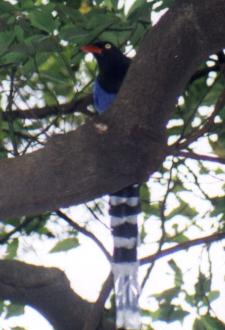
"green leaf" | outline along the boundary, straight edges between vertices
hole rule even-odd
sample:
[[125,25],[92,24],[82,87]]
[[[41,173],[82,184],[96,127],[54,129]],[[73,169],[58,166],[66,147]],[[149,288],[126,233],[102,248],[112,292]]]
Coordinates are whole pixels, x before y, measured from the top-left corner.
[[200,319],[195,319],[193,326],[193,330],[206,330],[206,329],[203,323]]
[[179,288],[177,287],[172,287],[174,288],[170,288],[162,292],[155,294],[154,296],[159,302],[161,306],[161,303],[167,303],[171,302],[172,299],[176,297],[177,297],[177,296],[179,292]]
[[159,309],[155,312],[151,312],[151,315],[154,320],[160,320],[169,323],[176,321],[183,321],[183,320],[189,313],[183,310],[179,307],[175,305],[168,301],[167,303],[160,304],[160,305]]
[[[113,25],[112,27],[112,31],[110,30],[105,30],[105,31],[101,33],[100,39],[104,41],[105,40],[107,40],[113,43],[114,45],[119,46],[123,45],[126,43],[130,36],[132,30],[126,30],[122,31],[123,29],[123,27],[121,27],[121,31],[119,32],[115,32],[117,31],[113,30]],[[119,29],[119,26],[118,27]]]
[[196,303],[195,294],[191,295],[190,295],[186,293],[185,299],[187,303],[191,305],[192,306],[196,307]]
[[3,1],[5,2],[1,1],[1,14],[4,13],[8,13],[12,14],[16,9],[17,11],[18,7],[9,3],[5,1]]
[[220,296],[220,292],[216,290],[212,290],[214,291],[210,291],[207,297],[210,302],[211,302],[219,298]]
[[225,328],[225,324],[221,321],[215,317],[213,317],[210,315],[205,315],[205,316],[201,318],[201,319],[207,330],[224,330]]
[[140,198],[143,203],[143,208],[147,205],[151,204],[150,203],[150,191],[148,186],[146,185],[148,184],[142,184],[140,190]]
[[138,0],[134,1],[134,2],[130,8],[127,14],[128,17],[134,12],[146,3],[146,0]]
[[2,54],[6,52],[14,40],[15,36],[15,32],[13,31],[6,31],[4,32],[0,32],[0,54]]
[[181,270],[177,265],[173,259],[172,259],[168,261],[168,264],[175,273],[175,283],[176,287],[180,287],[182,285],[183,281],[183,276],[182,276],[183,274]]
[[150,11],[152,7],[152,3],[147,3],[146,0],[136,0],[133,4],[129,10],[127,15],[129,20],[130,18],[132,21],[136,21],[139,19],[141,19],[145,21],[150,23]]
[[79,242],[77,238],[67,238],[57,243],[50,251],[50,253],[61,252],[63,251],[67,251],[71,249],[75,248],[79,246]]
[[195,297],[196,301],[202,305],[203,304],[207,304],[207,302],[205,302],[205,298],[210,291],[211,285],[211,279],[206,277],[201,271],[199,274],[197,283],[195,285]]
[[8,244],[6,252],[7,253],[6,255],[6,259],[13,259],[17,256],[17,252],[19,244],[19,242],[18,238],[15,238],[9,243]]
[[225,325],[223,322],[216,318],[211,316],[212,315],[205,315],[200,318],[201,319],[196,319],[193,325],[193,330],[224,330],[225,326]]
[[16,38],[17,38],[19,42],[22,42],[24,39],[24,31],[20,25],[16,25],[14,28]]
[[177,198],[179,202],[179,206],[174,209],[167,215],[167,219],[170,219],[177,215],[181,216],[181,215],[185,216],[190,219],[191,219],[197,215],[198,213],[195,208],[190,206],[190,204],[184,201],[181,197],[177,196]]
[[222,197],[215,197],[211,199],[211,202],[214,207],[214,208],[210,214],[212,216],[216,216],[221,214],[225,214],[225,196],[220,196]]
[[20,5],[24,11],[25,10],[32,9],[34,7],[34,3],[33,0],[24,0],[20,2]]
[[7,306],[6,318],[7,318],[23,315],[24,313],[24,305],[16,304],[9,304],[11,305]]
[[43,8],[43,10],[37,10],[29,13],[28,17],[30,20],[32,25],[37,28],[46,32],[52,34],[56,27],[54,19],[51,12],[46,10],[46,8]]
[[0,59],[0,62],[6,64],[18,64],[24,61],[27,57],[26,52],[20,51],[16,51],[12,52],[9,52]]
[[[210,106],[215,104],[215,101],[222,92],[224,89],[224,87],[223,78],[218,78],[214,83],[212,87],[208,87],[208,92],[206,96],[203,101],[202,105]],[[221,113],[220,114],[221,116]]]
[[3,313],[5,305],[5,302],[4,301],[0,301],[0,315]]
[[130,41],[133,46],[136,47],[142,39],[143,38],[145,33],[146,33],[146,28],[142,23],[138,23],[140,24],[137,24],[135,29],[134,29],[132,34],[130,38]]
[[187,242],[189,239],[186,235],[181,232],[182,233],[177,233],[177,234],[171,237],[172,236],[168,236],[167,241],[169,242],[173,242],[180,243]]

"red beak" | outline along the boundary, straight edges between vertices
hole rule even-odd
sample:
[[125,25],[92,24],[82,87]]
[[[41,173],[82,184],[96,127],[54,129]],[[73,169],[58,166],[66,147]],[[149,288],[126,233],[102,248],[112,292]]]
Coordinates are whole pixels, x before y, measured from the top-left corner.
[[103,50],[103,49],[94,45],[89,44],[89,45],[82,46],[81,49],[82,51],[86,53],[101,54]]

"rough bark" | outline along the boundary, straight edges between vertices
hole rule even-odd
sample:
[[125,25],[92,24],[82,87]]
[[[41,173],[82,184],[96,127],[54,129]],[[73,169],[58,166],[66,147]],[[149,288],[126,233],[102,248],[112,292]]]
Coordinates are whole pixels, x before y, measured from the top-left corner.
[[167,122],[171,115],[178,97],[193,73],[202,62],[211,54],[216,52],[225,46],[225,0],[184,0],[177,1],[172,9],[166,13],[160,21],[144,39],[136,57],[132,64],[120,93],[111,110],[99,119],[90,120],[84,125],[75,131],[65,135],[57,136],[51,139],[44,148],[29,155],[14,159],[1,160],[0,165],[0,218],[32,214],[77,204],[114,191],[131,183],[143,181],[153,172],[157,170],[165,155],[165,132]]
[[0,260],[0,300],[6,299],[17,303],[29,305],[38,311],[51,323],[55,330],[80,330],[84,327],[86,320],[85,316],[90,312],[92,304],[85,301],[75,293],[72,291],[68,280],[63,272],[55,268],[47,268],[39,266],[29,265],[22,262],[9,260]]

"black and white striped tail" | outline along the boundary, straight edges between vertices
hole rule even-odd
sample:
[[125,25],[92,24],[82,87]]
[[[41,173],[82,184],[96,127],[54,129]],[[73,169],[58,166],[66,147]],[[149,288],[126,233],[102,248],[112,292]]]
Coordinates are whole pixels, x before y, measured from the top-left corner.
[[110,198],[110,208],[109,212],[111,217],[111,225],[114,242],[114,248],[112,268],[114,279],[116,306],[116,325],[117,329],[121,329],[138,330],[140,327],[140,319],[138,301],[139,296],[138,273],[137,248],[138,242],[138,232],[137,217],[140,212],[140,208],[139,185],[136,184],[123,189],[118,192],[111,195]]

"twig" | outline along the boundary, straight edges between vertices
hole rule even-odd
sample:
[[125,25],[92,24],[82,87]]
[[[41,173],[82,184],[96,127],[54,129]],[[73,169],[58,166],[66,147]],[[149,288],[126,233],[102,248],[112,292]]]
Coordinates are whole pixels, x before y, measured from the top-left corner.
[[178,152],[174,152],[174,155],[178,157],[190,158],[193,159],[203,161],[207,161],[214,162],[218,163],[225,164],[225,158],[221,157],[217,157],[208,155],[204,155],[192,152],[193,151],[176,151]]
[[29,217],[27,218],[20,224],[12,230],[6,234],[5,234],[3,238],[0,239],[0,243],[1,245],[6,243],[9,239],[12,236],[16,233],[19,232],[33,221],[34,219],[33,217]]
[[219,72],[220,70],[220,64],[218,63],[217,62],[214,66],[210,67],[206,67],[195,72],[190,79],[188,84],[192,84],[195,80],[205,77],[211,72],[213,71],[214,72]]
[[205,123],[200,125],[194,129],[191,133],[186,136],[184,142],[178,143],[177,142],[169,148],[181,149],[183,149],[185,148],[191,143],[197,140],[197,139],[205,134],[213,124],[214,122],[215,117],[225,105],[225,89],[224,89],[218,98],[216,103],[215,106],[214,110],[207,120],[206,119]]
[[17,145],[16,139],[14,131],[14,127],[12,117],[12,113],[13,113],[12,109],[14,94],[14,79],[16,71],[16,69],[14,66],[11,71],[10,78],[10,89],[9,93],[8,98],[7,110],[9,114],[8,119],[8,123],[9,131],[13,149],[13,152],[14,156],[18,156],[19,155]]
[[93,240],[96,244],[102,251],[106,257],[109,262],[111,262],[112,259],[111,256],[104,246],[97,238],[95,235],[83,227],[74,222],[74,221],[63,212],[60,210],[55,211],[55,212],[58,216],[64,220],[76,230],[86,236]]
[[[172,188],[171,186],[172,178],[172,174],[174,165],[174,161],[172,159],[172,164],[169,173],[169,179],[167,185],[167,189],[162,202],[161,205],[160,211],[161,219],[161,229],[162,233],[161,237],[159,241],[159,245],[156,254],[160,253],[161,250],[164,242],[165,236],[165,223],[166,219],[165,212],[167,199],[174,186],[174,184]],[[142,290],[143,290],[144,287],[154,267],[155,263],[154,261],[153,261],[150,266],[146,273],[141,286]]]

